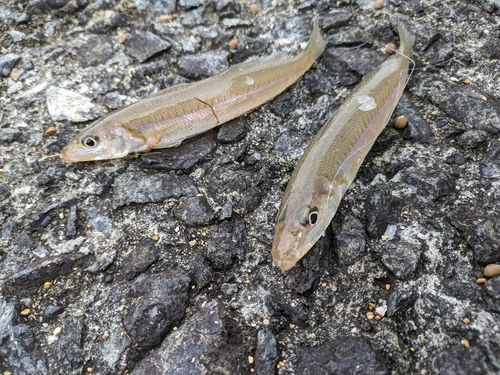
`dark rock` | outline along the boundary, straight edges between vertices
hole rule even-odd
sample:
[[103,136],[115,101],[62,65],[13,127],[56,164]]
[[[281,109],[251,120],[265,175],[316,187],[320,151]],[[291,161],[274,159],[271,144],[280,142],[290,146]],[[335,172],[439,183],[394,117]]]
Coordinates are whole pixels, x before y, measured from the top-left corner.
[[67,4],[68,0],[33,0],[25,7],[25,12],[30,15],[44,13],[48,13],[52,11],[63,7]]
[[479,0],[479,3],[484,10],[490,13],[493,13],[496,9],[497,16],[500,11],[500,5],[497,0]]
[[109,108],[114,109],[116,109],[122,107],[122,102],[120,98],[120,95],[114,92],[108,92],[104,97],[102,103],[104,105]]
[[91,35],[78,50],[76,57],[78,61],[82,67],[95,66],[103,64],[112,57],[114,53],[112,44],[108,40],[106,36],[98,35]]
[[100,255],[95,261],[95,262],[85,269],[85,271],[92,273],[102,272],[107,270],[113,263],[115,260],[117,255],[117,251],[115,250],[110,250]]
[[308,252],[289,272],[286,277],[287,286],[300,294],[308,294],[315,290],[322,275],[327,266],[327,255],[331,248],[331,240],[329,232],[327,231]]
[[65,15],[77,13],[76,12],[78,9],[78,5],[77,0],[69,0],[66,5],[65,5],[61,8],[57,9],[53,14],[57,17],[64,17]]
[[387,302],[387,311],[386,315],[389,317],[393,317],[397,312],[406,313],[414,304],[418,297],[417,293],[410,292],[401,294],[401,293],[395,290],[390,295]]
[[158,53],[166,50],[171,47],[171,43],[162,39],[149,31],[143,30],[134,30],[127,38],[124,44],[127,48],[125,53],[135,58],[141,63]]
[[198,252],[193,258],[190,263],[189,270],[190,274],[194,281],[196,288],[196,292],[198,292],[207,285],[209,284],[212,278],[212,271],[206,262],[205,258],[201,255]]
[[218,13],[220,18],[232,17],[236,17],[241,11],[241,7],[240,3],[237,2],[232,0],[217,0],[215,4],[215,9]]
[[490,151],[485,155],[481,162],[482,165],[481,170],[481,175],[486,178],[496,178],[500,177],[500,148],[495,144],[493,144]]
[[217,138],[220,142],[225,143],[235,142],[239,141],[244,138],[246,130],[245,123],[246,123],[243,118],[239,117],[224,124],[220,127],[217,134]]
[[113,208],[115,209],[121,206],[136,203],[160,202],[167,198],[173,197],[178,198],[182,196],[194,197],[198,194],[198,190],[193,180],[187,176],[180,176],[173,174],[148,174],[139,171],[137,172],[125,172],[115,179],[113,195]]
[[176,7],[176,0],[137,0],[133,2],[136,4],[138,10],[144,11],[142,10],[148,9],[150,18],[153,19],[163,15],[166,15],[175,13]]
[[339,12],[330,13],[330,14],[318,17],[318,22],[319,26],[323,31],[327,32],[331,29],[335,28],[335,29],[345,25],[349,22],[352,17],[350,13],[344,12],[339,11]]
[[179,0],[179,4],[182,9],[188,9],[201,6],[202,4],[203,6],[203,0]]
[[402,21],[406,28],[411,34],[415,35],[416,39],[414,49],[419,52],[425,51],[432,43],[439,39],[440,35],[438,31],[433,27],[429,25],[418,24],[412,21],[409,17],[399,14],[391,18],[391,26],[394,30],[398,30],[398,23]]
[[84,207],[84,212],[87,220],[91,227],[92,232],[97,232],[102,234],[105,238],[109,239],[113,239],[117,238],[117,231],[116,226],[114,222],[111,218],[111,214],[109,209],[103,205],[89,205]]
[[373,39],[371,34],[358,27],[354,27],[349,29],[341,31],[328,37],[327,40],[327,47],[331,47],[334,46],[339,47],[343,47],[359,45],[369,45],[373,44]]
[[385,43],[389,43],[394,41],[394,35],[391,28],[389,24],[386,24],[375,27],[375,28],[373,32],[375,38],[379,39],[383,42]]
[[211,131],[195,137],[184,140],[178,147],[162,149],[142,155],[139,160],[142,166],[149,169],[180,170],[186,173],[190,173],[198,163],[211,159],[216,146],[215,137],[215,132]]
[[175,217],[183,221],[189,226],[195,226],[206,225],[212,222],[214,218],[214,213],[207,201],[206,196],[196,196],[192,197],[189,197],[182,199],[178,206],[173,209],[173,213]]
[[50,305],[46,307],[43,312],[43,319],[44,321],[48,321],[56,317],[61,314],[65,310],[62,308],[63,307]]
[[454,56],[453,47],[451,43],[447,43],[435,48],[437,49],[433,56],[428,61],[429,65],[437,67],[444,67],[451,59]]
[[445,196],[450,195],[454,192],[454,180],[442,166],[422,165],[417,167],[411,166],[404,172],[403,180],[407,183],[417,188],[416,193],[424,202],[431,202]]
[[407,93],[403,93],[397,105],[394,113],[396,117],[404,115],[408,119],[408,124],[403,131],[403,138],[409,140],[424,143],[431,144],[435,142],[435,135],[429,123],[425,120],[424,120],[422,115],[418,108],[411,102],[411,96]]
[[224,309],[215,301],[209,303],[182,325],[179,329],[168,336],[163,342],[161,346],[140,362],[130,375],[199,374],[205,373],[210,374],[220,373],[237,374],[245,373],[245,353],[241,343],[234,339],[236,334],[229,320],[224,314]]
[[491,374],[495,373],[486,355],[481,351],[479,347],[473,346],[467,348],[463,345],[455,344],[440,350],[434,359],[432,363],[434,370],[437,373],[444,375],[474,375]]
[[267,328],[261,329],[258,333],[257,341],[257,345],[255,355],[255,371],[256,375],[274,375],[276,371],[276,366],[278,359],[278,353],[277,342],[275,337],[271,331]]
[[71,206],[69,216],[67,220],[66,228],[66,232],[65,234],[66,238],[73,238],[76,234],[76,222],[77,218],[76,214],[77,210],[77,206],[75,205],[76,206]]
[[486,41],[481,49],[481,50],[487,58],[492,59],[500,57],[500,39],[492,37],[491,37],[486,40]]
[[247,29],[245,33],[246,35],[252,38],[255,38],[262,34],[262,28],[259,26],[252,26]]
[[269,316],[273,318],[278,318],[278,319],[282,316],[290,320],[294,323],[301,327],[305,326],[307,323],[307,316],[293,306],[286,304],[282,296],[278,294],[274,289],[270,289],[267,295],[263,296],[263,300],[268,312]]
[[183,319],[188,302],[189,297],[188,290],[191,279],[179,269],[175,269],[166,272],[155,274],[143,274],[132,283],[130,291],[131,296],[136,298],[132,304],[124,321],[124,326],[128,333],[137,343],[144,350],[149,350],[160,344],[167,333]]
[[[333,228],[335,243],[333,250],[334,250],[335,256],[340,267],[344,268],[352,265],[367,253],[366,248],[364,225],[355,217],[348,215],[343,218],[341,225],[337,228]],[[335,227],[335,221],[331,223]]]
[[324,52],[323,64],[328,68],[335,71],[345,71],[346,68],[359,74],[364,75],[373,70],[383,63],[386,57],[378,52],[359,48],[355,49],[349,48],[330,48]]
[[248,165],[253,165],[259,161],[262,157],[260,153],[256,152],[253,153],[253,154],[248,157],[245,161],[245,164]]
[[310,138],[300,132],[288,131],[284,131],[277,140],[274,148],[274,152],[276,156],[281,157],[288,157],[294,159],[299,159],[302,155],[310,140]]
[[61,20],[55,20],[45,23],[43,29],[44,35],[46,38],[50,38],[53,36],[54,36],[56,30],[61,23]]
[[233,54],[232,59],[233,64],[239,63],[244,61],[248,58],[266,54],[269,46],[269,42],[265,40],[256,39],[250,38],[244,38],[238,42],[237,51]]
[[116,367],[120,360],[124,356],[123,354],[132,342],[128,336],[123,334],[123,330],[120,328],[116,328],[111,331],[108,338],[103,341],[97,353],[97,358],[93,358],[92,363],[96,369],[99,369],[99,373],[106,375],[111,375],[116,373]]
[[9,76],[12,70],[16,64],[20,61],[21,57],[21,56],[15,53],[9,53],[4,55],[0,55],[0,76],[4,76],[5,77]]
[[396,222],[400,215],[401,211],[401,200],[392,195],[390,190],[387,188],[381,188],[374,191],[367,199],[365,213],[365,219],[367,223],[366,227],[368,235],[372,238],[380,238],[380,236],[384,234],[388,224]]
[[94,33],[105,33],[110,31],[118,27],[124,26],[126,24],[127,20],[125,15],[119,12],[115,12],[111,17],[98,21],[91,26],[88,30]]
[[245,228],[245,224],[243,220],[238,220],[236,221],[227,221],[217,226],[212,227],[207,237],[205,250],[205,254],[211,265],[214,269],[219,270],[228,269],[232,267],[235,261],[240,261],[244,259],[246,243]]
[[486,143],[491,140],[491,134],[483,130],[468,130],[459,135],[457,141],[460,146],[466,149],[475,149],[482,146]]
[[19,130],[15,128],[0,128],[0,145],[4,146],[16,142],[20,143],[24,142],[26,138],[24,134]]
[[42,173],[38,177],[38,184],[42,186],[45,185],[56,183],[65,179],[66,175],[66,168],[60,165],[51,162],[47,162]]
[[120,269],[120,273],[126,280],[131,280],[143,272],[152,264],[158,260],[159,256],[156,250],[154,240],[148,237],[144,237],[139,243],[136,248],[129,253],[122,261]]
[[37,348],[40,344],[36,342],[35,338],[29,326],[22,323],[19,314],[20,306],[16,303],[0,300],[0,358],[2,358],[1,370],[5,374],[8,370],[13,374],[40,375],[48,374],[48,370],[46,361],[40,354]]
[[386,248],[382,250],[381,258],[383,263],[395,276],[397,278],[401,280],[406,280],[412,278],[414,275],[418,265],[422,251],[421,245],[404,242],[400,242],[396,243],[389,243]]
[[194,55],[189,55],[181,57],[178,62],[179,72],[182,76],[193,79],[198,79],[211,76],[221,72],[229,67],[228,60],[229,51],[208,51]]
[[0,202],[6,199],[10,196],[10,190],[8,186],[9,185],[1,184],[0,185]]
[[500,277],[497,276],[488,280],[485,284],[485,289],[488,295],[497,300],[500,300]]
[[67,275],[73,272],[73,268],[77,267],[81,267],[88,258],[85,254],[80,253],[70,254],[72,253],[64,254],[46,257],[35,261],[7,278],[5,282],[5,287],[18,293],[27,294],[41,286],[44,282],[52,280],[60,276]]
[[181,12],[180,17],[180,21],[182,25],[189,27],[194,27],[194,26],[203,24],[206,22],[206,18],[204,16],[205,8],[204,6],[200,6],[191,10]]
[[348,336],[343,336],[327,342],[319,346],[312,348],[303,348],[298,352],[297,372],[304,375],[323,374],[374,374],[381,375],[390,373],[386,366],[383,355],[377,345],[368,339],[362,337]]
[[473,282],[463,282],[452,279],[447,279],[443,280],[442,289],[445,295],[451,296],[463,301],[467,301],[469,303],[475,304],[479,303],[481,294],[481,287]]
[[84,325],[83,318],[73,317],[65,322],[62,328],[62,331],[57,340],[52,346],[50,352],[55,361],[59,363],[67,372],[78,369],[81,369],[85,362],[84,337],[85,326]]
[[284,118],[288,118],[291,113],[297,106],[298,99],[296,95],[292,94],[290,91],[286,91],[286,92],[280,95],[271,102],[269,107],[270,111],[276,115]]

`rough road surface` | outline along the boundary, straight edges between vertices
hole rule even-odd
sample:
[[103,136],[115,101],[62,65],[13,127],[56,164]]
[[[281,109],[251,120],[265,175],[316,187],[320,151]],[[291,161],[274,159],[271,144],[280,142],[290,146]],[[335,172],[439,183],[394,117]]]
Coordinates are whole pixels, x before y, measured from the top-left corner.
[[[133,374],[496,374],[500,373],[500,280],[498,268],[500,257],[500,4],[499,0],[384,0],[384,8],[376,10],[372,0],[264,0],[255,2],[230,0],[1,0],[0,9],[0,373],[20,375]],[[295,268],[285,274],[272,266],[270,253],[276,213],[284,188],[307,143],[362,78],[386,58],[385,44],[397,42],[397,21],[406,22],[417,38],[413,56],[417,66],[394,115],[406,115],[409,125],[398,131],[391,121],[368,156],[325,236]],[[304,77],[277,98],[247,115],[171,149],[156,151],[128,160],[68,164],[42,156],[54,154],[91,121],[164,88],[213,75],[239,62],[281,51],[296,54],[305,46],[315,17],[328,41],[327,49]]]

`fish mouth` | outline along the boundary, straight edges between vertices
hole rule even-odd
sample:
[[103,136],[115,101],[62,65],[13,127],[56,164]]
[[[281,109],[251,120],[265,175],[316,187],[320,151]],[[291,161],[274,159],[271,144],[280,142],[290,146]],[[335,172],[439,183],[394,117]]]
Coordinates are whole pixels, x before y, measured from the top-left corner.
[[299,238],[289,233],[284,232],[285,227],[284,223],[279,223],[281,224],[277,224],[272,248],[272,254],[273,262],[275,266],[283,271],[287,271],[291,269],[297,262],[301,258],[296,256],[299,245]]

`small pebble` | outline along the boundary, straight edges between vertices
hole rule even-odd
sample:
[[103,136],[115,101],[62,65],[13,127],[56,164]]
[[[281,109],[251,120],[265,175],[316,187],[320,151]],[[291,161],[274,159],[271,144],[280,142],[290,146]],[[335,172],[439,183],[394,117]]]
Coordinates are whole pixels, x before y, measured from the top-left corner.
[[372,320],[374,317],[374,313],[372,312],[367,312],[366,315],[367,319]]
[[370,311],[375,309],[376,305],[375,303],[371,302],[368,303],[368,308]]
[[395,118],[394,123],[394,127],[397,129],[401,129],[405,128],[407,124],[407,120],[405,116],[399,116]]
[[384,5],[383,0],[376,0],[373,5],[373,6],[375,9],[379,9],[383,8]]
[[89,367],[86,369],[87,373],[93,373],[93,370],[95,370],[91,367]]
[[155,235],[152,237],[153,241],[157,242],[158,240],[159,242],[160,237],[157,235]]
[[126,34],[120,32],[118,35],[118,39],[120,43],[124,43],[125,42],[127,38]]
[[29,309],[25,309],[21,311],[20,314],[22,316],[26,316],[30,314],[31,312],[31,310]]
[[408,349],[412,352],[415,352],[415,348],[411,347]]
[[103,339],[107,339],[109,337],[109,333],[104,333],[102,336]]
[[13,80],[17,81],[17,80],[21,75],[21,73],[16,71],[12,71],[10,75],[10,76]]
[[136,9],[136,4],[134,3],[128,3],[127,6],[128,9]]
[[467,339],[463,339],[461,342],[462,345],[468,348],[470,347],[470,344],[468,340]]
[[477,280],[476,278],[476,283],[478,284],[482,284],[486,283],[486,278],[478,278]]
[[256,4],[251,4],[250,8],[250,12],[254,15],[257,14],[259,10],[259,6]]
[[52,136],[56,134],[57,132],[57,128],[53,126],[52,126],[46,129],[45,133],[47,136]]
[[385,288],[388,292],[390,290],[391,286],[390,284],[385,284]]
[[470,319],[466,317],[461,321],[465,324],[469,324],[470,323]]
[[58,336],[62,331],[62,327],[58,327],[56,328],[55,328],[53,332],[53,336]]
[[248,356],[248,362],[249,364],[253,364],[254,362],[254,358],[252,356]]
[[46,290],[50,289],[52,285],[51,282],[46,282],[43,284],[43,288]]
[[470,84],[471,80],[470,82],[470,79],[464,79],[463,82],[465,84]]
[[238,45],[238,41],[236,39],[232,39],[231,41],[230,39],[229,45],[230,49],[234,50],[236,49]]
[[485,266],[483,270],[483,272],[484,276],[490,278],[500,275],[500,265],[496,264],[490,264],[486,266]]
[[390,44],[387,44],[385,48],[385,52],[389,55],[392,55],[394,52],[396,48],[396,46],[392,43],[388,43]]
[[295,324],[289,324],[289,326],[292,330],[293,329],[296,327]]

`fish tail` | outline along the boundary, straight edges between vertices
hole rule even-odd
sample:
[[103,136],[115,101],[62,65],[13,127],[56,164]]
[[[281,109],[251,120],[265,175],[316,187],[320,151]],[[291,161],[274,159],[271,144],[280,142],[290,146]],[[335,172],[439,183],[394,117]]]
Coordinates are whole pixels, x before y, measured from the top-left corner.
[[314,61],[321,55],[326,47],[326,42],[321,35],[319,30],[318,21],[314,21],[312,33],[308,44],[301,54],[299,55],[299,59],[305,57],[308,59],[310,58]]
[[405,56],[409,56],[415,42],[415,36],[411,33],[408,30],[404,25],[402,21],[400,21],[398,27],[399,36],[400,40],[400,50],[401,54]]

